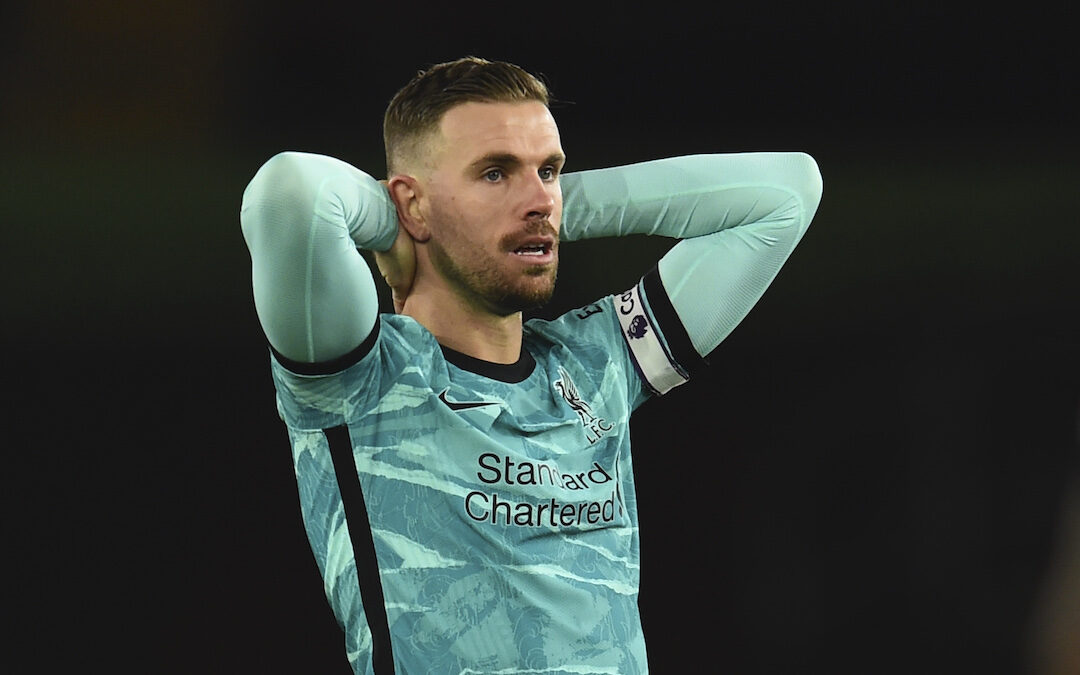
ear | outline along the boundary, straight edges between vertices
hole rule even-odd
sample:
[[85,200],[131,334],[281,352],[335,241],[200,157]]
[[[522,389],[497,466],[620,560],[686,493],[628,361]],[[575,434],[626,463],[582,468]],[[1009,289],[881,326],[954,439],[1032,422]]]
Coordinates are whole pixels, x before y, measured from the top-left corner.
[[390,195],[396,207],[400,224],[405,228],[416,242],[425,243],[430,237],[430,232],[423,214],[420,203],[423,196],[423,187],[415,177],[403,174],[392,176],[386,182]]

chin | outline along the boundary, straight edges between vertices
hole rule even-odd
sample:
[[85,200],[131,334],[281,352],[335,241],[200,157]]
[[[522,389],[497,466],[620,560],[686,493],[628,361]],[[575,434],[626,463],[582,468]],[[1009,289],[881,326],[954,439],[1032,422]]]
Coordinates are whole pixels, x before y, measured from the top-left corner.
[[506,316],[519,312],[538,309],[546,305],[552,299],[556,282],[553,274],[549,283],[533,285],[529,288],[504,289],[500,296],[493,299],[492,304],[498,314]]

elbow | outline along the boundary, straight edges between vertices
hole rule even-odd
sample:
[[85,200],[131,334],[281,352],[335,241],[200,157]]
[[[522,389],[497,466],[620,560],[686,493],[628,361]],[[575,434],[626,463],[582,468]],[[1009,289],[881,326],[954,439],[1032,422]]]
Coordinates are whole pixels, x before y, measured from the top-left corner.
[[266,172],[272,174],[283,173],[294,175],[299,172],[297,168],[301,163],[304,153],[293,151],[282,151],[270,157],[260,168],[256,175]]
[[799,187],[800,198],[806,215],[807,226],[815,213],[820,203],[823,193],[823,180],[816,160],[810,155],[806,153],[798,153],[802,177]]
[[281,152],[268,159],[256,172],[244,190],[240,211],[241,228],[246,236],[269,220],[267,209],[277,208],[294,200],[303,184],[303,175],[298,160],[300,153],[292,152]]
[[816,161],[811,155],[803,152],[796,152],[788,154],[787,189],[793,198],[789,215],[795,242],[799,241],[808,228],[817,211],[823,192],[823,183],[821,173]]
[[261,201],[271,194],[296,183],[300,175],[297,164],[299,153],[288,151],[278,153],[266,161],[257,171],[245,189],[242,203],[247,204]]

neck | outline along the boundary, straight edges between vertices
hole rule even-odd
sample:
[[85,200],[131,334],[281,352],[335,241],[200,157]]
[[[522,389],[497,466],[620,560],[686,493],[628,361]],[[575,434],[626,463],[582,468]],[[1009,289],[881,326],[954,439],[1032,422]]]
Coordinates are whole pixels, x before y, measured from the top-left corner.
[[522,345],[522,313],[518,312],[507,316],[501,316],[475,306],[443,286],[426,288],[421,292],[411,292],[401,313],[416,320],[433,334],[439,343],[454,350],[485,361],[502,364],[510,364],[519,361]]

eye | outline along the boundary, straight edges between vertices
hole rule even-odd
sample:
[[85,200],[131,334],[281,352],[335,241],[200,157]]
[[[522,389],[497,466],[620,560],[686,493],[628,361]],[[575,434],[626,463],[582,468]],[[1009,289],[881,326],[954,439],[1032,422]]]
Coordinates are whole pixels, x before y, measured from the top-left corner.
[[540,169],[538,173],[542,180],[548,181],[553,180],[558,176],[558,170],[554,167],[548,166]]
[[502,179],[504,174],[502,170],[497,168],[493,168],[486,171],[483,177],[485,181],[492,182],[497,182]]

